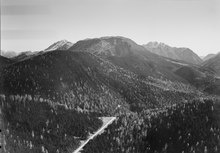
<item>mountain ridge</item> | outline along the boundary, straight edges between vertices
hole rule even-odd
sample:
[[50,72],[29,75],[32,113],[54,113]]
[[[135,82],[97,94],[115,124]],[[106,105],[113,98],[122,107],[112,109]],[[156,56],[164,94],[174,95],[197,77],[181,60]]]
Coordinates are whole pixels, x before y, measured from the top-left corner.
[[200,57],[190,49],[189,48],[181,47],[172,47],[164,43],[154,42],[150,42],[144,45],[143,45],[146,49],[158,55],[170,58],[177,60],[181,60],[192,64],[200,64],[202,61]]
[[215,54],[211,54],[213,53],[209,54],[204,57],[203,58],[202,60],[204,61],[209,60],[209,59],[214,57],[215,56],[217,55]]
[[220,76],[220,52],[218,53],[213,57],[207,60],[202,63],[202,68],[206,69],[210,69],[214,71],[213,72],[217,75]]
[[167,77],[170,79],[179,80],[183,81],[179,76],[175,75],[172,71],[172,69],[176,69],[176,67],[180,67],[180,65],[171,62],[160,56],[150,52],[150,51],[146,50],[143,46],[139,45],[131,39],[119,36],[113,36],[111,37],[104,37],[91,39],[87,39],[76,42],[73,46],[69,48],[69,51],[78,52],[88,52],[105,59],[109,61],[118,66],[138,74],[142,77],[145,77],[150,75],[156,77]]

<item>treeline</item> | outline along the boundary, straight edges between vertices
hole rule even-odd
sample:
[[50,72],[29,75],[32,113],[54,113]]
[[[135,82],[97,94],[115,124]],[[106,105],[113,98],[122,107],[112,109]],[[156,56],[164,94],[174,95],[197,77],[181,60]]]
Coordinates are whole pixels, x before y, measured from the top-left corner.
[[89,134],[94,132],[98,130],[102,125],[102,121],[98,119],[97,114],[85,113],[78,109],[69,109],[64,105],[56,104],[49,100],[46,100],[42,98],[38,98],[27,95],[21,96],[17,95],[13,95],[7,96],[1,95],[0,101],[3,123],[3,152],[18,153],[40,153],[38,152],[47,153],[52,153],[71,152],[80,145],[80,140],[86,139]]
[[129,114],[120,116],[116,121],[107,128],[103,134],[98,136],[94,139],[89,142],[84,148],[83,153],[107,153],[111,152],[124,153],[145,153],[143,152],[152,153],[216,153],[220,152],[220,129],[217,123],[214,112],[214,105],[213,100],[209,99],[202,99],[198,100],[194,100],[191,102],[184,103],[175,105],[171,107],[168,107],[164,110],[159,110],[159,109],[143,111],[138,114]]

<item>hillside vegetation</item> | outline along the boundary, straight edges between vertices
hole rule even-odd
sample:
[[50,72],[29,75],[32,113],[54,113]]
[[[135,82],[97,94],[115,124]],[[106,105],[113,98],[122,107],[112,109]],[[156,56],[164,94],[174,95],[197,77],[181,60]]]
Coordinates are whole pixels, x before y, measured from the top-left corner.
[[218,153],[220,149],[220,128],[217,121],[219,118],[217,119],[214,112],[214,103],[213,99],[198,99],[200,100],[195,100],[185,103],[178,104],[171,107],[168,107],[162,110],[158,109],[152,110],[146,110],[138,114],[127,114],[122,115],[111,125],[107,128],[103,134],[98,136],[87,144],[84,148],[83,153],[107,153],[111,152],[124,153],[128,152],[143,153],[145,152],[150,153],[197,153]]
[[29,95],[20,96],[18,95],[13,95],[7,96],[1,95],[0,100],[3,124],[2,131],[3,129],[3,152],[18,153],[35,153],[44,152],[42,153],[68,152],[68,153],[76,149],[80,144],[80,140],[86,139],[89,134],[95,132],[102,125],[102,121],[97,118],[97,114],[87,113],[83,112],[78,109],[69,109],[64,105],[56,104],[52,101],[41,98],[38,96],[33,97]]
[[[86,153],[131,153],[218,153],[220,149],[220,139],[219,118],[220,111],[219,103],[211,94],[219,94],[219,78],[216,72],[209,67],[195,65],[175,59],[167,58],[152,53],[128,38],[120,37],[103,37],[83,40],[73,44],[63,40],[55,43],[47,50],[39,52],[24,52],[12,60],[0,58],[3,64],[0,68],[0,118],[3,124],[3,152],[18,153],[71,153],[86,139],[100,128],[103,123],[100,118],[109,117],[117,119],[101,133],[89,142],[82,150]],[[219,62],[215,60],[214,65]]]
[[65,51],[53,51],[16,63],[4,69],[0,91],[1,92],[7,95],[12,94],[22,94],[39,95],[43,98],[52,100],[56,102],[62,101],[70,108],[75,108],[79,107],[85,110],[102,113],[103,114],[114,114],[115,109],[119,104],[125,109],[133,111],[139,111],[145,109],[165,106],[187,100],[200,95],[201,94],[191,87],[182,83],[172,82],[168,80],[154,79],[156,78],[148,77],[140,78],[138,74],[129,71],[115,65],[101,58],[89,53]]

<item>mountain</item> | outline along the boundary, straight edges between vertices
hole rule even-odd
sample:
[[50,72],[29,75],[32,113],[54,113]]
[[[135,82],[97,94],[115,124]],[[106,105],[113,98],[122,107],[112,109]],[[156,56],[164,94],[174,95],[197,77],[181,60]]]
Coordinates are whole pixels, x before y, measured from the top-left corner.
[[[84,107],[84,106],[88,109],[97,110],[97,102],[101,101],[99,105],[104,105],[102,111],[105,111],[104,107],[108,107],[110,103],[112,106],[116,103],[115,98],[119,100],[118,104],[123,103],[122,97],[117,94],[113,90],[108,88],[103,82],[107,83],[108,78],[100,76],[102,74],[108,73],[114,67],[100,67],[98,62],[102,62],[89,54],[58,51],[51,52],[47,52],[27,59],[16,63],[4,69],[2,80],[4,80],[0,89],[2,93],[9,94],[22,94],[39,95],[43,98],[47,98],[56,101],[68,101],[68,105],[72,107],[76,107],[80,105],[80,107]],[[91,106],[87,103],[91,103],[94,105]],[[105,71],[100,74],[99,71]],[[109,106],[109,111],[111,109]]]
[[162,57],[152,53],[144,48],[143,46],[139,45],[132,40],[124,37],[117,36],[115,37],[104,37],[92,39],[88,39],[79,41],[69,48],[70,51],[77,52],[88,52],[100,57],[118,66],[137,74],[141,77],[152,76],[158,78],[167,78],[171,80],[174,80],[183,81],[180,77],[174,74],[173,71],[178,68],[182,66],[177,63],[171,62],[171,61]]
[[213,57],[207,60],[202,63],[202,68],[205,69],[209,69],[210,70],[215,74],[219,76],[220,76],[220,53],[217,54]]
[[27,52],[22,52],[16,56],[10,59],[13,59],[15,61],[20,61],[30,58],[39,54],[43,53],[43,51],[33,51],[35,52],[29,51],[25,51]]
[[209,59],[214,57],[216,54],[210,54],[206,55],[203,59],[203,61],[209,60]]
[[13,60],[7,58],[2,56],[0,56],[0,70],[6,66],[7,66],[13,63]]
[[44,50],[45,51],[60,50],[66,50],[70,48],[70,47],[74,44],[66,40],[61,40],[57,42],[56,42]]
[[[130,39],[123,37],[117,36],[119,37],[104,37],[91,39],[87,39],[79,41],[69,48],[70,51],[77,52],[88,52],[100,57],[116,65],[134,73],[138,75],[139,78],[144,78],[150,76],[161,79],[162,78],[167,79],[173,81],[177,81],[190,84],[197,87],[204,89],[202,85],[207,78],[205,71],[201,71],[198,66],[190,64],[183,60],[176,60],[169,58],[165,58],[155,54],[149,51],[144,47],[139,45]],[[190,51],[190,58],[194,53]],[[165,43],[161,45],[166,47]]]
[[1,56],[3,56],[7,58],[11,58],[17,56],[19,54],[14,51],[7,51],[1,50]]
[[104,37],[91,39],[87,39],[79,41],[71,47],[70,46],[69,50],[84,52],[89,52],[94,54],[103,56],[107,57],[111,56],[124,57],[131,54],[137,54],[138,52],[145,51],[143,52],[147,51],[141,46],[137,44],[133,41],[130,39],[124,37],[118,36],[114,37]]
[[191,85],[193,85],[197,87],[199,87],[205,83],[203,82],[202,82],[206,77],[206,73],[203,72],[198,69],[198,68],[190,66],[184,66],[180,68],[175,71],[175,75],[176,74],[188,81]]
[[22,95],[26,94],[33,95],[38,95],[43,98],[50,99],[59,103],[61,101],[65,101],[68,106],[76,108],[79,107],[83,109],[104,114],[114,114],[116,106],[120,105],[122,109],[129,111],[139,111],[148,108],[162,107],[165,105],[169,105],[174,103],[178,103],[185,99],[190,99],[195,96],[194,90],[189,88],[188,86],[176,84],[169,81],[156,79],[152,77],[147,77],[141,80],[137,74],[118,66],[95,55],[87,52],[59,51],[54,51],[52,52],[47,52],[13,64],[4,69],[0,84],[0,92],[7,95],[12,94],[16,95],[17,94]]
[[188,48],[183,48],[171,47],[163,43],[153,42],[149,42],[148,44],[144,45],[143,45],[147,50],[151,51],[151,52],[161,56],[177,60],[181,60],[192,64],[200,64],[202,61],[200,57],[191,50]]
[[[116,120],[104,130],[100,140],[96,141],[101,136],[97,136],[87,144],[88,148],[83,149],[83,151],[90,152],[163,152],[182,152],[182,147],[186,153],[192,147],[185,143],[192,142],[199,142],[204,141],[204,136],[199,135],[191,138],[191,134],[204,133],[208,135],[207,139],[212,141],[217,140],[218,133],[212,133],[216,125],[213,118],[213,102],[203,99],[203,94],[188,84],[179,83],[190,80],[203,74],[199,72],[194,74],[198,67],[191,69],[191,65],[184,62],[163,57],[150,52],[130,39],[119,37],[101,37],[103,38],[89,39],[80,41],[67,50],[61,50],[47,51],[34,54],[28,52],[21,54],[21,58],[14,63],[4,67],[0,76],[0,98],[6,131],[4,137],[6,139],[8,152],[73,152],[80,143],[100,128],[101,124],[100,117],[107,116],[115,116]],[[195,98],[200,98],[200,101],[190,101]],[[203,151],[205,143],[200,145]],[[189,75],[182,76],[186,73],[193,75]],[[192,123],[198,123],[194,126]],[[94,144],[94,148],[90,146]],[[101,143],[105,145],[98,145]]]

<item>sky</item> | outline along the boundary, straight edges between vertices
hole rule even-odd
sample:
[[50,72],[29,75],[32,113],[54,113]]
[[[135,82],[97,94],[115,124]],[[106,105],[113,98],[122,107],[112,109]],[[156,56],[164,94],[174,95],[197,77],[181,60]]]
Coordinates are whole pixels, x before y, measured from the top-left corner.
[[46,48],[53,43],[60,40],[65,39],[74,43],[80,40],[88,38],[95,38],[105,36],[122,36],[130,38],[140,45],[145,44],[151,41],[156,41],[165,43],[171,46],[180,47],[187,47],[191,49],[200,56],[204,56],[210,53],[215,53],[220,52],[220,0],[1,0],[1,50],[8,50],[20,52],[23,51],[38,51]]

